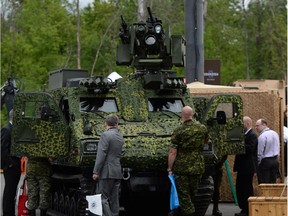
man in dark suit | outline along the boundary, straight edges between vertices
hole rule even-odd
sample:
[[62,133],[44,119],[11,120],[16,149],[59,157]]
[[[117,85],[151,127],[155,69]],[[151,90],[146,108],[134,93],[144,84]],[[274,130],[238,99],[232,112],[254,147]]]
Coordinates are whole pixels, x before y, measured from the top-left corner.
[[[103,194],[102,195],[103,211],[105,216],[110,215],[115,216],[119,216],[119,200],[118,193],[119,195],[120,184],[122,177],[122,170],[120,160],[124,143],[123,135],[117,130],[119,120],[118,116],[114,114],[110,114],[105,120],[105,125],[106,131],[102,133],[98,144],[96,160],[93,171],[93,175],[92,177],[95,181],[98,180],[98,189],[97,193]],[[106,207],[108,204],[108,213]]]
[[13,114],[13,110],[12,109],[9,113],[9,118],[10,120],[8,124],[4,126],[1,130],[1,169],[3,169],[5,184],[3,195],[2,210],[3,208],[3,216],[15,216],[15,198],[18,184],[20,179],[21,173],[21,163],[20,158],[13,156],[12,157],[10,153],[11,145],[11,134]]
[[253,186],[253,177],[256,172],[257,168],[257,151],[258,141],[256,133],[252,129],[252,121],[250,117],[244,115],[243,122],[245,134],[245,154],[239,154],[235,156],[234,168],[234,172],[237,172],[236,183],[236,193],[239,205],[241,209],[241,213],[236,213],[235,216],[247,216],[249,212],[248,209],[248,198],[254,195]]

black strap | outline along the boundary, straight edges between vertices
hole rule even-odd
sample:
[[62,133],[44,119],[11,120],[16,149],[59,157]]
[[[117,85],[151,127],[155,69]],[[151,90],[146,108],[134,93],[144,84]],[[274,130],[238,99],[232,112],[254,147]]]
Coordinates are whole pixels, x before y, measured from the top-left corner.
[[97,180],[98,181],[94,181],[93,187],[92,190],[92,194],[97,194],[99,191],[99,181]]

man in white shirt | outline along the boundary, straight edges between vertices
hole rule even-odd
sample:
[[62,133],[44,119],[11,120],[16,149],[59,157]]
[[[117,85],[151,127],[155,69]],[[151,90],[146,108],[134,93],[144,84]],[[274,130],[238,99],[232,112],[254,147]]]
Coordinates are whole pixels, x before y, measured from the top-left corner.
[[279,168],[280,143],[279,136],[276,132],[270,129],[267,125],[267,121],[264,119],[258,119],[255,126],[258,133],[259,134],[258,139],[258,151],[257,155],[258,161],[258,170],[257,175],[259,184],[264,183],[276,183],[277,175]]

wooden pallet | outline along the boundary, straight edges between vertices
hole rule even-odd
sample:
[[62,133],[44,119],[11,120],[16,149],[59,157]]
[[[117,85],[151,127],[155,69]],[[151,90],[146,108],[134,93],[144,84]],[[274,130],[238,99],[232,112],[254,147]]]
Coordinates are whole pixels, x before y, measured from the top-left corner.
[[287,185],[283,184],[259,184],[259,196],[272,197],[276,196],[277,197],[287,197]]
[[248,198],[249,206],[249,216],[287,216],[287,197],[266,197],[260,196],[262,197],[250,197]]

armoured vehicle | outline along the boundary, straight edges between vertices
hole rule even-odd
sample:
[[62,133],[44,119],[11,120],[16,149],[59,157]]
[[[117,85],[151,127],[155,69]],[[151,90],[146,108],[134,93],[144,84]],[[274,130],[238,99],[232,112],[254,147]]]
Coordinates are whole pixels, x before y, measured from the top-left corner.
[[125,149],[121,161],[123,168],[123,177],[120,196],[121,212],[125,215],[166,215],[169,211],[169,201],[170,185],[167,172],[167,159],[170,146],[170,137],[173,131],[180,123],[180,117],[181,109],[186,105],[193,106],[197,112],[197,118],[208,127],[210,139],[203,149],[207,168],[196,199],[196,215],[204,215],[211,199],[213,188],[210,169],[215,161],[223,155],[238,153],[243,147],[242,116],[243,116],[242,101],[238,95],[215,95],[211,98],[193,97],[188,90],[183,77],[178,77],[177,72],[171,68],[184,66],[184,58],[183,53],[185,42],[182,36],[170,35],[168,31],[164,31],[161,20],[153,17],[148,7],[149,17],[146,22],[133,23],[129,28],[122,17],[120,36],[116,60],[118,65],[132,66],[134,71],[123,78],[114,74],[106,77],[97,76],[89,78],[87,70],[69,69],[60,69],[49,73],[49,86],[47,91],[39,92],[18,92],[14,99],[14,122],[12,152],[16,155],[47,157],[51,158],[53,166],[53,188],[51,208],[47,213],[51,215],[86,215],[86,204],[85,196],[91,194],[93,186],[92,173],[97,151],[97,145],[101,134],[104,130],[103,120],[109,113],[116,113],[120,118],[119,129],[123,134],[125,141]]

